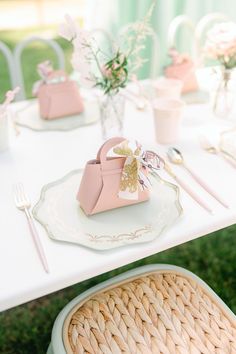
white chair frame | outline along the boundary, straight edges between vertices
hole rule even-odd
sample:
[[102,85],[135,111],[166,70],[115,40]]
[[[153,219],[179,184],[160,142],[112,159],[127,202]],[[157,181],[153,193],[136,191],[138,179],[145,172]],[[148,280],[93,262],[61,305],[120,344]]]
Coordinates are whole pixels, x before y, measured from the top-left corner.
[[180,15],[176,17],[171,21],[171,22],[168,29],[167,40],[168,48],[174,47],[175,45],[175,39],[177,32],[178,31],[180,27],[184,25],[188,27],[188,28],[193,34],[194,37],[194,26],[195,28],[193,21],[186,15]]
[[195,59],[196,63],[201,64],[201,43],[203,35],[210,23],[218,22],[223,21],[229,21],[229,17],[224,14],[216,12],[217,13],[210,13],[204,16],[199,20],[197,24],[194,24],[192,20],[188,16],[184,15],[177,16],[170,22],[168,30],[168,47],[175,47],[175,42],[176,34],[180,27],[184,25],[188,27],[193,33],[194,40],[193,41],[193,55]]
[[30,44],[34,42],[39,42],[47,44],[48,46],[52,48],[56,55],[57,56],[58,64],[59,69],[64,69],[65,65],[65,62],[64,53],[62,49],[58,43],[54,40],[52,39],[48,39],[37,36],[33,36],[25,39],[23,41],[19,42],[14,51],[14,60],[16,72],[16,76],[18,84],[21,88],[20,92],[17,96],[17,100],[23,100],[26,98],[24,80],[22,68],[22,54],[25,48]]
[[160,52],[160,44],[159,39],[157,34],[153,29],[151,35],[151,36],[153,43],[152,54],[150,70],[150,77],[151,79],[155,79],[157,77],[158,71],[160,68],[160,63],[158,55]]
[[14,59],[11,51],[8,46],[4,43],[0,41],[0,50],[5,58],[6,59],[9,71],[10,81],[11,85],[11,89],[12,89],[18,85],[16,72],[15,68]]

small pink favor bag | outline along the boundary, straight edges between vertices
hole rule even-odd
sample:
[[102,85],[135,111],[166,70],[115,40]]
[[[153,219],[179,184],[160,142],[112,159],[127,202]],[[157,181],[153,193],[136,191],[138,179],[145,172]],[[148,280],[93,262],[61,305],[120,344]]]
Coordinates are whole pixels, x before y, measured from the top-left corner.
[[192,92],[193,91],[197,91],[199,88],[195,72],[195,66],[192,59],[187,55],[183,54],[179,54],[175,49],[172,49],[168,52],[172,59],[172,64],[171,64],[165,68],[165,76],[168,78],[172,78],[177,79],[182,81],[183,83],[182,93]]
[[[67,75],[62,71],[53,71],[47,78],[47,83],[43,83],[39,88],[38,93],[38,97],[41,117],[48,120],[78,114],[82,112],[84,108],[82,100],[76,82],[69,80]],[[61,82],[57,82],[57,80],[60,76]]]
[[[139,203],[149,199],[149,192],[147,188],[142,190],[139,186],[138,193],[138,198],[133,200],[120,198],[118,194],[119,193],[122,171],[127,157],[106,157],[109,150],[127,139],[118,137],[110,139],[104,143],[98,152],[97,159],[88,161],[86,165],[77,196],[77,200],[79,201],[81,207],[87,215],[91,215],[97,213],[107,210]],[[146,174],[145,168],[143,173]]]
[[41,79],[33,84],[33,95],[38,97],[39,102],[40,114],[42,118],[49,120],[76,114],[80,113],[84,110],[83,104],[76,82],[70,80],[64,71],[60,70],[54,71],[52,64],[49,60],[47,60],[37,65],[37,69],[38,73]]

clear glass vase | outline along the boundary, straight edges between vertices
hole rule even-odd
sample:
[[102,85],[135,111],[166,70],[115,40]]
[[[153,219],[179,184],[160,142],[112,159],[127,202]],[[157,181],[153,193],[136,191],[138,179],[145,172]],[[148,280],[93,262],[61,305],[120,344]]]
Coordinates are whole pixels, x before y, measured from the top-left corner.
[[222,68],[220,75],[217,89],[214,96],[213,103],[213,113],[218,117],[220,118],[231,119],[234,108],[234,104],[236,92],[235,79],[235,74],[233,69],[228,69]]
[[103,95],[100,99],[100,116],[102,132],[102,136],[104,140],[108,139],[115,136],[122,136],[123,134],[124,111],[125,105],[125,99],[123,95],[118,93],[114,94],[109,94]]

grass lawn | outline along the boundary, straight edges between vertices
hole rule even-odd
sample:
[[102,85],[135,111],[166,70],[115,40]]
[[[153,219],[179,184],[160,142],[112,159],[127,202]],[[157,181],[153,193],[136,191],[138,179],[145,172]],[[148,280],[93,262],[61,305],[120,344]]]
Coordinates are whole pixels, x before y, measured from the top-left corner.
[[[144,259],[140,261],[118,269],[73,286],[53,294],[0,314],[0,354],[44,354],[49,343],[52,326],[55,319],[60,310],[72,299],[77,295],[88,288],[102,281],[136,266],[153,263],[166,263],[173,264],[184,267],[195,273],[208,283],[229,306],[236,314],[236,225],[207,236]],[[28,97],[31,96],[31,88],[33,83],[38,77],[35,69],[37,64],[44,59],[51,58],[55,63],[55,58],[51,52],[45,47],[36,43],[25,50],[23,57],[24,72],[27,84],[26,87]],[[4,41],[8,44],[10,48],[14,48],[18,40],[24,37],[29,32],[21,31],[16,32],[0,32],[0,40]],[[6,64],[0,54],[0,101],[4,93],[9,87],[9,82]],[[65,51],[67,59],[67,69],[70,70],[69,58],[70,50],[70,45],[62,39],[57,39]],[[37,32],[37,28],[33,31]]]
[[[53,63],[55,68],[57,68],[57,62],[56,57],[53,51],[46,45],[42,43],[38,42],[34,42],[26,48],[23,52],[22,57],[23,73],[25,82],[26,90],[27,97],[32,97],[32,87],[34,82],[39,79],[36,69],[37,68],[37,64],[49,58]],[[72,47],[70,43],[62,38],[57,37],[56,30],[57,29],[48,27],[42,31],[37,28],[15,31],[0,31],[0,41],[3,41],[12,51],[18,42],[28,36],[33,35],[42,34],[49,38],[53,37],[60,45],[63,49],[65,54],[66,60],[66,68],[67,72],[71,72],[72,69],[70,63],[70,56],[72,49]],[[8,67],[6,61],[1,52],[0,53],[0,103],[4,96],[5,91],[9,89],[10,85]]]

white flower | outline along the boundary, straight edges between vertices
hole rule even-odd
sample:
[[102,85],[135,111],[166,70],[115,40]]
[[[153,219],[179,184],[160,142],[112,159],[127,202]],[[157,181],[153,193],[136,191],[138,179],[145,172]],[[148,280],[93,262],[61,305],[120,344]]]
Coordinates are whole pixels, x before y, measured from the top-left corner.
[[[128,64],[134,67],[138,66],[136,62],[132,63],[131,56],[135,58],[139,57],[139,53],[144,47],[143,41],[146,35],[153,33],[149,24],[151,15],[153,11],[155,0],[153,0],[152,4],[147,14],[142,21],[140,21],[129,28],[131,32],[130,38],[126,32],[123,36],[124,43],[124,50],[120,46],[121,41],[118,42],[116,50],[111,53],[107,53],[103,50],[101,50],[91,33],[78,28],[74,21],[68,16],[66,16],[66,23],[60,26],[59,34],[66,39],[72,42],[74,48],[74,52],[72,58],[72,64],[74,69],[79,72],[83,84],[90,87],[95,85],[101,88],[104,92],[106,94],[125,86],[128,78]],[[140,66],[144,61],[138,63]]]
[[93,78],[92,79],[91,75],[87,77],[82,75],[81,74],[79,80],[82,87],[89,89],[93,88],[95,86],[95,82]]
[[232,22],[224,22],[226,23],[222,23],[214,25],[208,32],[207,35],[208,39],[214,43],[219,45],[223,43],[230,43],[236,40],[236,23]]
[[76,34],[76,38],[73,40],[73,44],[75,48],[85,47],[83,46],[87,45],[91,45],[91,33],[87,31],[82,29],[78,29]]
[[91,67],[89,62],[83,54],[77,51],[74,51],[72,55],[72,57],[71,62],[74,69],[75,70],[80,73],[80,82],[82,85],[83,86],[89,88],[93,87],[95,83],[92,77],[91,72]]
[[62,37],[69,41],[73,40],[77,35],[77,33],[79,30],[77,25],[73,19],[68,15],[65,15],[65,17],[66,23],[61,24],[59,27],[59,29],[58,34]]
[[225,22],[227,23],[222,23],[214,25],[213,28],[208,31],[207,36],[207,40],[204,49],[204,51],[208,57],[215,59],[219,59],[221,57],[228,58],[236,55],[236,23],[232,22]]
[[90,71],[90,65],[88,61],[87,62],[86,58],[82,55],[83,54],[77,51],[74,51],[72,55],[71,63],[72,63],[73,68],[77,71],[86,73]]
[[73,40],[74,52],[78,52],[84,57],[88,59],[91,57],[91,49],[90,38],[88,34],[84,31],[79,31],[76,38]]

